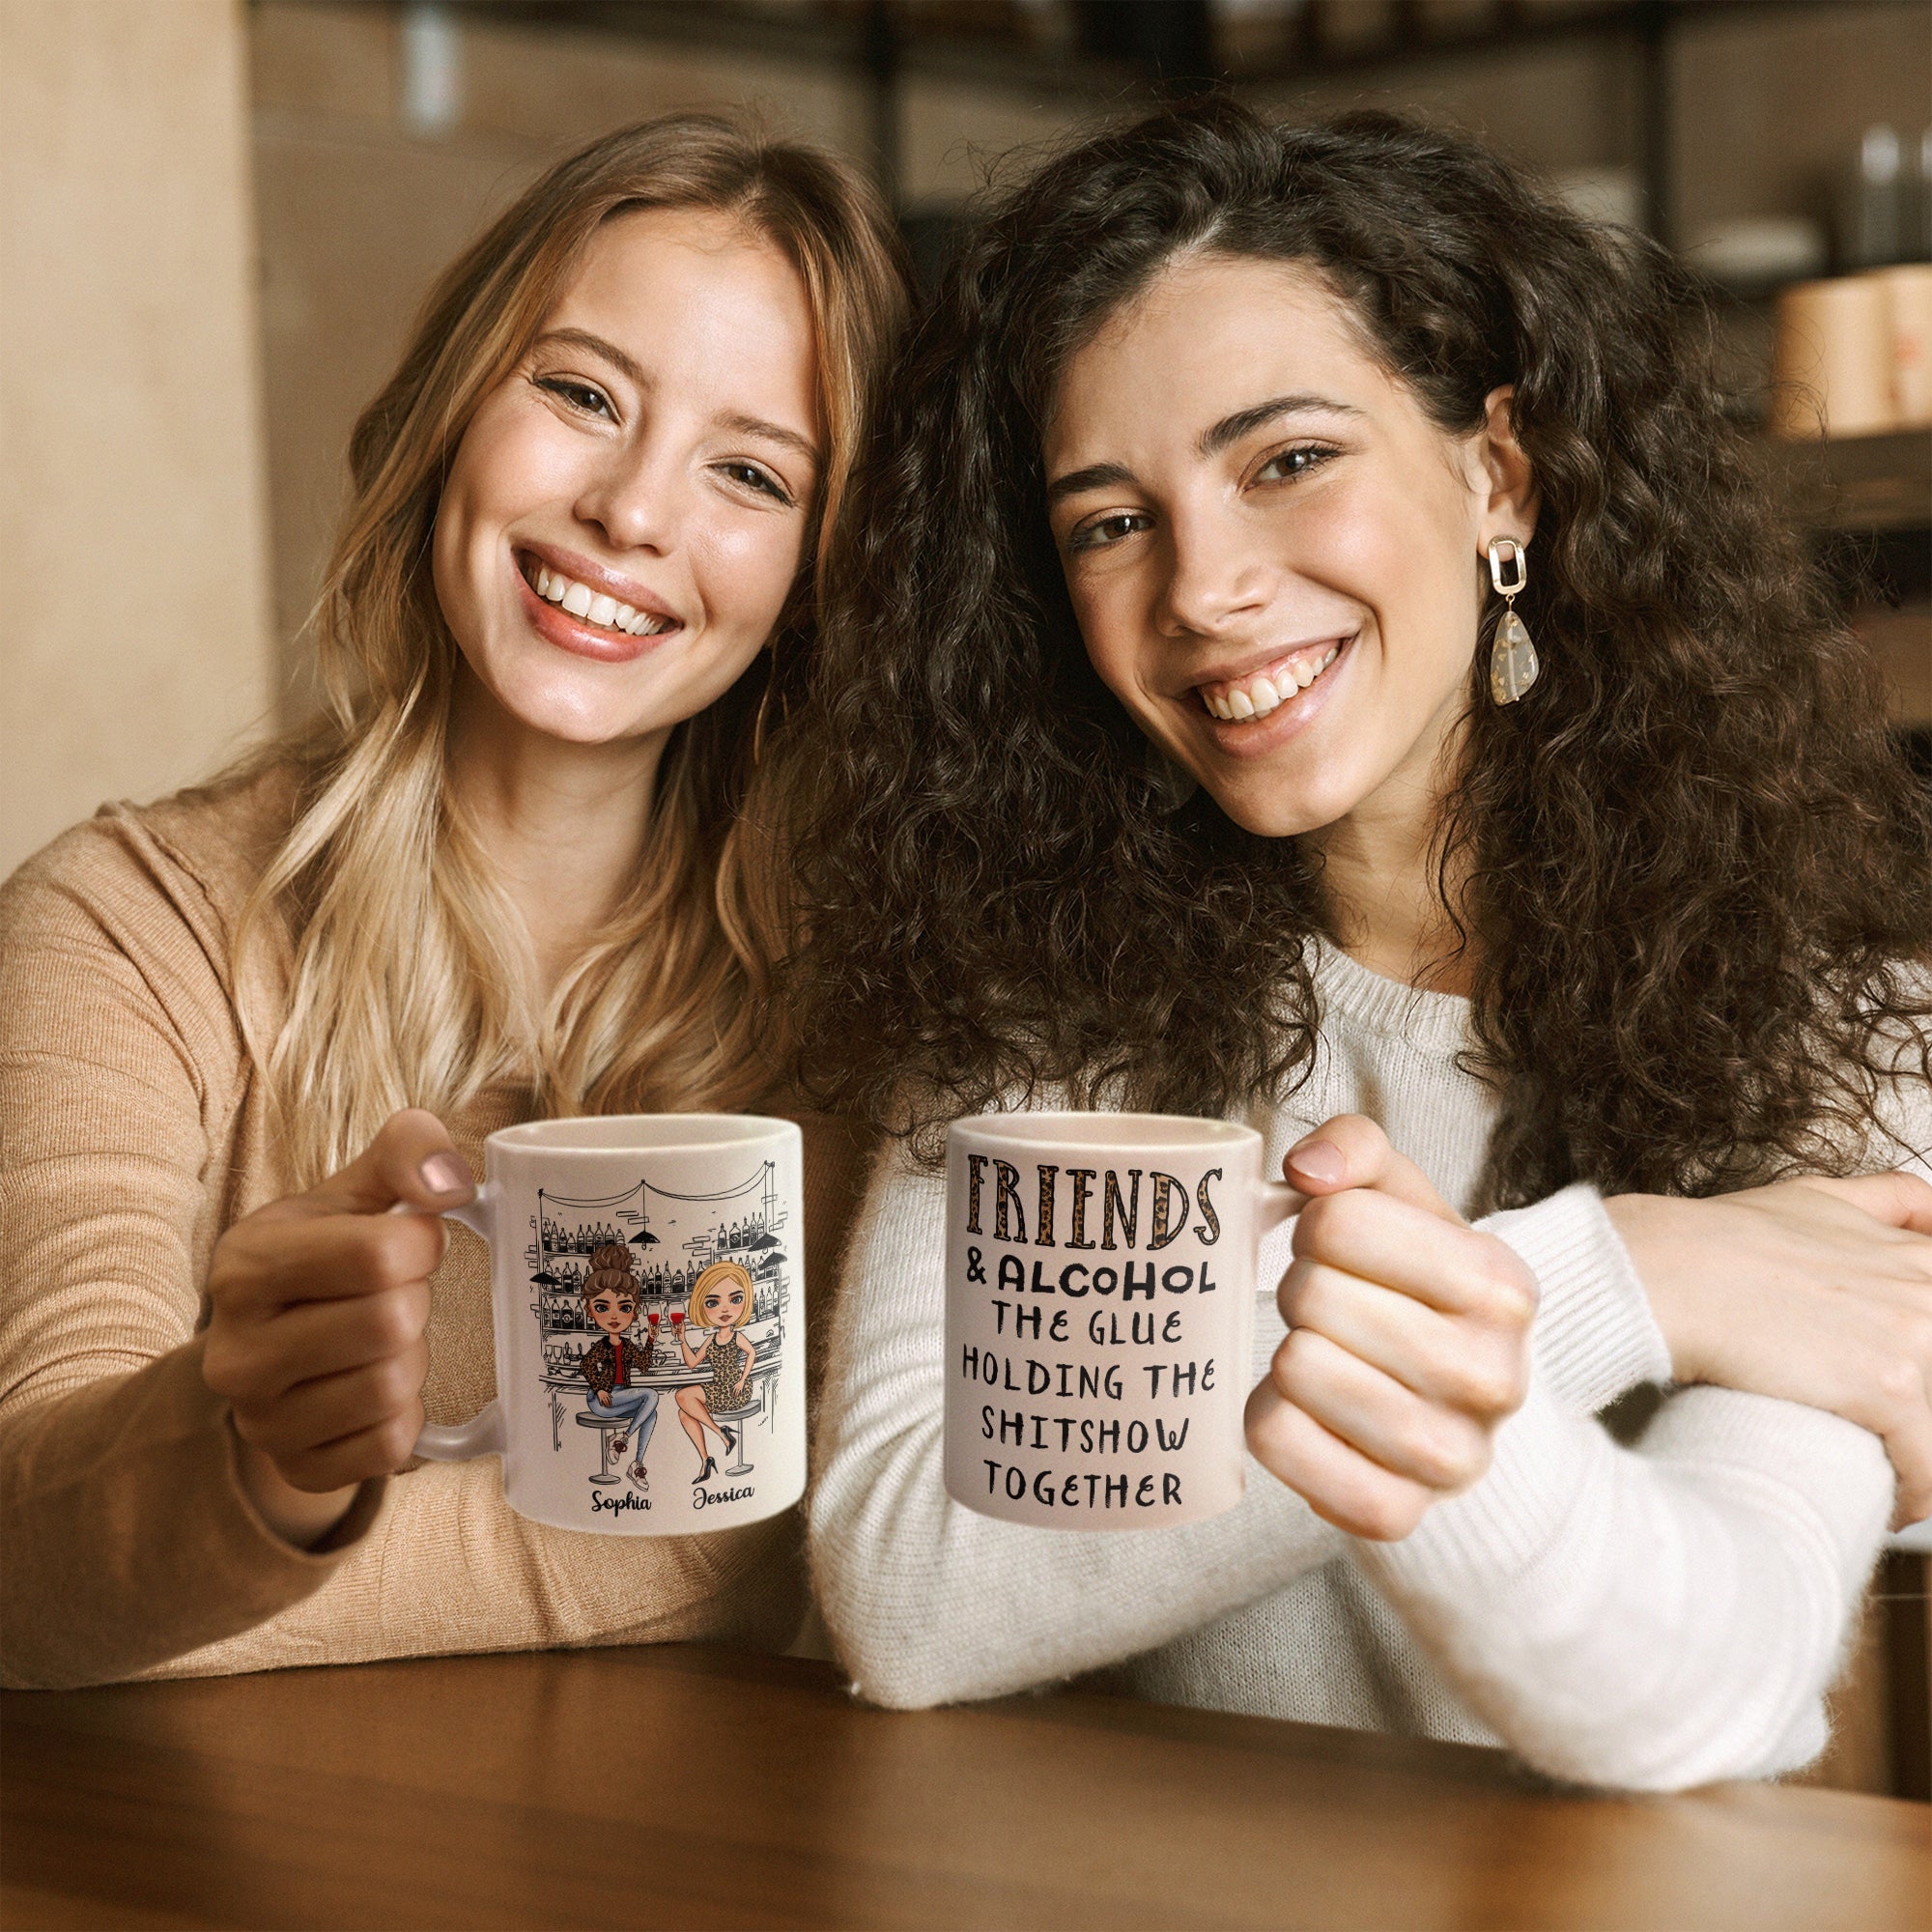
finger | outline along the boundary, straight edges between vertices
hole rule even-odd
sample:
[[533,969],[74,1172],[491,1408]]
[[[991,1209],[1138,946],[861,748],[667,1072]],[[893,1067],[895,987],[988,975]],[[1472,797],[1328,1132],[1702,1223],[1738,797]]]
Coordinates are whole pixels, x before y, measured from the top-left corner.
[[1409,1295],[1321,1264],[1297,1260],[1287,1272],[1278,1296],[1284,1318],[1293,1331],[1309,1330],[1395,1379],[1425,1402],[1448,1405],[1477,1417],[1501,1418],[1521,1405],[1527,1378],[1527,1351],[1507,1329],[1486,1337]]
[[272,1322],[212,1325],[205,1347],[203,1372],[210,1388],[238,1404],[270,1402],[304,1381],[355,1369],[407,1351],[424,1333],[432,1302],[428,1285],[418,1282],[355,1298],[307,1302],[287,1309]]
[[1284,1174],[1290,1184],[1312,1196],[1331,1195],[1348,1188],[1368,1187],[1383,1191],[1447,1220],[1461,1223],[1461,1217],[1444,1202],[1415,1164],[1396,1151],[1383,1129],[1360,1114],[1332,1117],[1290,1150],[1284,1160]]
[[304,1452],[272,1459],[279,1473],[294,1487],[321,1494],[399,1470],[411,1458],[424,1419],[419,1401],[399,1413],[353,1435]]
[[211,1269],[210,1290],[218,1309],[241,1320],[270,1320],[294,1304],[365,1295],[428,1278],[440,1264],[447,1245],[447,1225],[435,1217],[417,1214],[366,1216],[343,1214],[238,1224],[224,1238]]
[[1283,1398],[1378,1466],[1442,1494],[1458,1492],[1477,1480],[1489,1465],[1489,1432],[1472,1418],[1447,1406],[1427,1402],[1379,1370],[1350,1353],[1314,1330],[1293,1331],[1276,1351],[1267,1378]]
[[428,1365],[427,1348],[419,1342],[411,1349],[345,1372],[317,1378],[295,1386],[269,1404],[233,1406],[237,1435],[275,1459],[302,1454],[364,1431],[405,1411],[419,1398]]
[[1802,1183],[1831,1193],[1889,1226],[1925,1236],[1932,1236],[1932,1182],[1908,1172],[1892,1171],[1854,1178],[1804,1177]]
[[309,1192],[303,1200],[319,1212],[381,1213],[399,1202],[436,1212],[474,1198],[474,1180],[441,1122],[426,1109],[406,1109],[391,1116],[357,1159]]
[[1437,1308],[1502,1328],[1526,1328],[1533,1320],[1538,1300],[1536,1278],[1518,1255],[1494,1236],[1440,1219],[1408,1203],[1369,1189],[1353,1189],[1310,1203],[1296,1219],[1292,1247],[1296,1257],[1326,1264],[1414,1296]]
[[1278,1480],[1303,1497],[1316,1514],[1351,1535],[1377,1541],[1396,1541],[1411,1532],[1435,1498],[1432,1492],[1379,1467],[1290,1403],[1264,1379],[1250,1395],[1246,1407],[1246,1437],[1251,1454]]

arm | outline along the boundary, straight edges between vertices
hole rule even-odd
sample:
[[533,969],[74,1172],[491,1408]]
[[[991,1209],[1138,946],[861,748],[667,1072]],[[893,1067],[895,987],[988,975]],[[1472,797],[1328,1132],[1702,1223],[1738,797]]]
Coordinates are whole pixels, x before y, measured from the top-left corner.
[[194,930],[105,833],[84,827],[60,850],[21,870],[0,895],[0,1223],[8,1234],[8,1274],[0,1294],[0,1511],[8,1555],[0,1570],[0,1673],[12,1685],[54,1685],[122,1676],[260,1622],[322,1587],[376,1516],[383,1486],[366,1484],[310,1549],[279,1535],[248,1493],[227,1407],[206,1385],[195,1327],[227,1119],[240,1049],[225,991]]
[[952,1502],[942,1486],[945,1181],[914,1171],[896,1147],[883,1155],[854,1234],[821,1402],[810,1539],[814,1578],[827,1624],[861,1693],[884,1705],[915,1707],[1011,1691],[1121,1661],[1271,1593],[1339,1553],[1345,1540],[1290,1492],[1251,1466],[1247,1495],[1237,1509],[1208,1522],[1131,1533],[1040,1531],[981,1517]]
[[[1250,1440],[1272,1468],[1363,1538],[1352,1552],[1469,1705],[1531,1764],[1576,1780],[1656,1789],[1788,1769],[1814,1753],[1826,1735],[1821,1703],[1890,1501],[1890,1474],[1877,1439],[1833,1416],[1756,1397],[1704,1389],[1672,1400],[1636,1455],[1618,1448],[1588,1415],[1558,1402],[1539,1376],[1519,1389],[1483,1441],[1476,1396],[1508,1357],[1482,1345],[1485,1307],[1507,1283],[1494,1235],[1463,1226],[1365,1121],[1330,1121],[1323,1199],[1313,1200],[1295,1224],[1295,1259],[1281,1286],[1271,1376],[1250,1402]],[[1307,1153],[1295,1148],[1288,1170],[1300,1185]],[[1534,1345],[1532,1362],[1564,1352]]]
[[1634,1453],[1537,1389],[1498,1435],[1491,1471],[1475,1489],[1435,1508],[1404,1543],[1356,1546],[1355,1556],[1469,1706],[1529,1763],[1553,1776],[1589,1783],[1666,1791],[1726,1777],[1776,1776],[1809,1760],[1828,1736],[1823,1703],[1891,1504],[1891,1473],[1877,1438],[1834,1416],[1760,1397],[1704,1388],[1670,1398]]

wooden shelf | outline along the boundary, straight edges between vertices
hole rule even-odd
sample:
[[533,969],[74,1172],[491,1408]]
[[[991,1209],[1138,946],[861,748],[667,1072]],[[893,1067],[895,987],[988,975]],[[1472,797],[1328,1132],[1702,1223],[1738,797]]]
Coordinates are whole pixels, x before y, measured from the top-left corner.
[[1932,529],[1932,428],[1811,442],[1781,442],[1775,445],[1794,513],[1813,528],[1849,534]]

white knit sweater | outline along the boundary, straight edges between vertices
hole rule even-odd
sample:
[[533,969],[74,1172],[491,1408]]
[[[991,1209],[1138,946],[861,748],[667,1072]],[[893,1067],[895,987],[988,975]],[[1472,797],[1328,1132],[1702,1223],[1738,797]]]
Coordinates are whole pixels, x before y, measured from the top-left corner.
[[[1490,1474],[1394,1546],[1355,1541],[1331,1526],[1254,1463],[1241,1505],[1207,1523],[1131,1533],[1045,1531],[990,1520],[952,1502],[942,1487],[945,1189],[893,1149],[883,1159],[852,1239],[823,1393],[810,1531],[815,1586],[830,1633],[862,1695],[901,1708],[1004,1693],[1099,1669],[1151,1699],[1507,1746],[1544,1773],[1583,1782],[1657,1790],[1788,1771],[1815,1756],[1828,1735],[1822,1701],[1889,1519],[1892,1473],[1878,1439],[1834,1415],[1714,1387],[1671,1392],[1634,1450],[1618,1447],[1593,1414],[1628,1388],[1668,1378],[1668,1355],[1629,1260],[1594,1190],[1581,1186],[1482,1223],[1522,1255],[1542,1284],[1528,1401],[1499,1431]],[[1324,1029],[1315,1071],[1284,1109],[1257,1111],[1268,1172],[1310,1127],[1342,1111],[1374,1117],[1449,1202],[1467,1211],[1494,1116],[1490,1092],[1455,1064],[1467,1042],[1467,1003],[1385,980],[1326,947],[1317,962]],[[1257,1380],[1285,1332],[1272,1300],[1292,1237],[1284,1228],[1264,1248],[1254,1361]]]

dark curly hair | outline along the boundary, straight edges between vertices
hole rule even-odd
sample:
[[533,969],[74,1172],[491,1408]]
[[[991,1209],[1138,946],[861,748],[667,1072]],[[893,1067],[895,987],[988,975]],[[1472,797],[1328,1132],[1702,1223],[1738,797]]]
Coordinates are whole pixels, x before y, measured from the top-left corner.
[[1523,607],[1546,665],[1528,700],[1501,709],[1485,696],[1490,617],[1471,663],[1469,718],[1437,844],[1473,979],[1471,1061],[1500,1099],[1486,1192],[1498,1206],[1529,1202],[1579,1178],[1611,1191],[1709,1192],[1851,1161],[1902,1046],[1923,1070],[1932,875],[1922,799],[1886,726],[1877,676],[1775,501],[1716,381],[1710,315],[1694,282],[1662,249],[1577,218],[1475,143],[1378,113],[1284,128],[1222,99],[1086,140],[994,200],[908,350],[858,499],[853,567],[835,592],[813,712],[795,753],[814,803],[796,856],[810,942],[792,968],[807,1077],[825,1096],[931,1146],[940,1121],[1065,1082],[1081,1099],[1204,1115],[1290,1091],[1311,1065],[1320,1018],[1304,936],[1327,930],[1317,861],[1296,843],[1241,831],[1204,793],[1174,810],[1136,728],[1087,662],[1047,525],[1039,440],[1061,368],[1100,324],[1184,249],[1310,264],[1349,305],[1376,352],[1447,434],[1478,429],[1490,391],[1514,384],[1514,428],[1541,487],[1537,566]]

